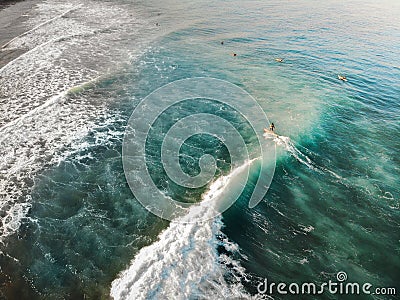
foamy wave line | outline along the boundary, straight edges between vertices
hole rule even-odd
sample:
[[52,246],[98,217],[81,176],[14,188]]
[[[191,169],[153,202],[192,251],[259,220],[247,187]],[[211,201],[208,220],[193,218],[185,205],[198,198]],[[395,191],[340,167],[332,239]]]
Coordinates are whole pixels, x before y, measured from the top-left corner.
[[[65,158],[66,154],[61,151],[64,146],[69,144],[72,149],[81,149],[81,139],[87,135],[89,128],[95,125],[93,120],[77,123],[82,120],[82,112],[88,109],[94,110],[94,107],[71,104],[74,108],[68,113],[70,109],[57,104],[65,99],[69,94],[82,91],[99,81],[104,76],[100,76],[87,82],[62,92],[46,101],[46,102],[0,128],[1,135],[0,144],[4,145],[1,151],[4,155],[0,160],[0,209],[4,215],[1,220],[0,242],[17,231],[28,213],[31,206],[30,195],[23,196],[29,192],[30,188],[24,183],[26,179],[32,180],[35,175],[45,165],[55,165]],[[65,121],[59,121],[57,117],[59,113],[69,116],[69,124],[65,123],[52,132],[50,128],[54,128]],[[27,124],[32,124],[32,132],[21,132]],[[37,144],[37,140],[41,141],[52,148],[43,149]],[[95,114],[100,115],[105,109],[100,106]],[[25,138],[24,143],[21,142],[21,138]],[[16,179],[18,185],[13,183]],[[48,125],[48,128],[40,125]],[[55,142],[58,138],[60,142]]]
[[[255,159],[249,161],[226,176],[221,177],[211,184],[208,190],[202,197],[202,202],[189,208],[186,215],[171,222],[168,228],[161,233],[157,242],[140,250],[131,263],[130,267],[124,271],[113,281],[110,294],[115,299],[187,299],[194,298],[199,299],[203,298],[210,299],[252,299],[251,295],[246,293],[240,281],[246,278],[244,270],[237,261],[224,254],[218,254],[217,247],[220,243],[217,237],[222,235],[221,230],[223,225],[221,216],[211,219],[215,214],[216,205],[225,197],[230,196],[226,193],[234,182],[235,177],[246,171]],[[237,250],[237,245],[230,243],[226,237],[223,241],[223,245],[227,251]],[[230,273],[235,281],[229,284],[223,277]],[[208,220],[203,222],[196,222],[196,220]],[[234,266],[229,269],[227,265]]]
[[303,153],[298,149],[297,149],[292,140],[288,137],[279,135],[279,136],[272,135],[268,134],[264,134],[264,137],[269,138],[273,138],[276,143],[284,147],[286,151],[288,151],[296,160],[305,165],[310,169],[322,174],[325,172],[328,173],[334,177],[343,180],[343,178],[339,175],[332,171],[324,167],[319,166],[314,162],[306,155]]
[[0,69],[0,73],[9,68],[19,61],[30,55],[34,52],[41,48],[42,48],[52,43],[55,43],[60,41],[64,41],[68,39],[71,39],[75,37],[79,37],[81,35],[76,35],[60,36],[49,40],[38,45],[33,47],[33,48],[17,57],[9,62],[1,68]]
[[[50,106],[55,104],[62,99],[68,94],[79,88],[83,88],[100,80],[103,76],[99,76],[89,81],[74,87],[72,87],[65,91],[60,92],[59,94],[52,97],[41,105],[33,109],[27,113],[1,127],[0,128],[0,132],[4,132],[7,128],[13,127],[19,124],[24,120],[27,118],[37,114],[39,112]],[[4,134],[3,136],[0,140],[0,142],[5,141],[3,140],[7,137]]]
[[[55,96],[52,97],[43,104],[33,109],[27,113],[12,121],[0,128],[0,132],[2,132],[9,128],[18,124],[27,118],[38,113],[39,111],[44,109],[54,104],[62,98],[67,94],[67,91],[64,91],[59,94]],[[0,142],[5,141],[3,140],[6,138],[5,134],[1,140],[0,138]]]
[[51,19],[44,22],[25,32],[15,37],[8,42],[2,46],[2,49],[6,48],[7,46],[16,40],[32,32],[33,32],[41,27],[50,23],[60,18],[73,11],[78,9],[84,5],[80,4],[79,4],[66,11],[61,14],[56,16]]

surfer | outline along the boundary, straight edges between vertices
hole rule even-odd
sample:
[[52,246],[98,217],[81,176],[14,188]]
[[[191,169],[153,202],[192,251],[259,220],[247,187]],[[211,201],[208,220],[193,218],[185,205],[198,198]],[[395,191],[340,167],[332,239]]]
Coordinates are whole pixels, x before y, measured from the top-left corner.
[[346,76],[338,75],[338,79],[346,82],[347,80]]
[[275,128],[275,127],[274,123],[271,123],[269,127],[269,130],[273,132]]
[[283,59],[281,58],[276,58],[275,61],[281,63],[283,62]]

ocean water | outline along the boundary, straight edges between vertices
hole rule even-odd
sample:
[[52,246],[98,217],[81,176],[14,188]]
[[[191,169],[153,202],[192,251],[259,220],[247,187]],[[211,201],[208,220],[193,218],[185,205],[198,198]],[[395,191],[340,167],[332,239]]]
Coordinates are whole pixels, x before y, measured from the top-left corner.
[[[270,282],[320,283],[335,279],[338,272],[346,272],[350,282],[369,282],[375,287],[396,287],[396,296],[363,295],[359,299],[399,299],[400,259],[399,151],[400,147],[400,2],[391,0],[377,1],[204,1],[84,1],[42,1],[32,11],[26,25],[31,30],[7,43],[6,49],[25,49],[25,53],[0,69],[0,213],[1,217],[0,270],[0,296],[6,299],[199,299],[269,299],[256,289],[265,278]],[[260,204],[250,209],[248,204],[260,167],[246,160],[240,168],[232,169],[229,151],[221,140],[208,135],[197,135],[187,140],[181,148],[180,162],[184,171],[193,176],[200,172],[199,158],[206,153],[215,157],[217,170],[214,180],[202,188],[186,189],[175,184],[168,178],[160,159],[161,147],[166,130],[182,117],[198,111],[221,115],[238,129],[251,153],[255,147],[255,133],[241,115],[207,99],[199,99],[169,108],[153,125],[146,142],[146,163],[156,186],[165,193],[183,201],[198,203],[176,222],[169,222],[151,214],[135,198],[126,181],[122,160],[122,143],[128,119],[138,103],[153,91],[173,81],[192,77],[212,77],[233,83],[253,96],[276,127],[276,169],[270,188]],[[213,196],[232,197],[237,182],[250,165],[250,178],[240,198],[221,216],[211,218],[213,208],[203,202]],[[295,299],[355,299],[351,296],[325,294],[318,296],[290,296]],[[337,80],[338,73],[347,76],[348,82]],[[273,299],[289,298],[274,293]],[[209,217],[206,222],[192,222]]]

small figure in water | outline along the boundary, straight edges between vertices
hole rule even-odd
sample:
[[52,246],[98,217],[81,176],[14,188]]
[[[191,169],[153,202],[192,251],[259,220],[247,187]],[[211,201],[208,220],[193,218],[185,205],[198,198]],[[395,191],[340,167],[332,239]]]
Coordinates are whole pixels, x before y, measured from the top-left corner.
[[283,59],[281,58],[276,58],[275,61],[278,62],[282,63],[283,61]]
[[232,56],[236,57],[238,55],[236,53],[232,53]]
[[221,41],[221,45],[224,45],[224,41]]
[[272,131],[273,132],[275,128],[275,127],[274,123],[271,123],[269,127],[270,131]]
[[346,82],[347,80],[346,76],[338,75],[338,79]]

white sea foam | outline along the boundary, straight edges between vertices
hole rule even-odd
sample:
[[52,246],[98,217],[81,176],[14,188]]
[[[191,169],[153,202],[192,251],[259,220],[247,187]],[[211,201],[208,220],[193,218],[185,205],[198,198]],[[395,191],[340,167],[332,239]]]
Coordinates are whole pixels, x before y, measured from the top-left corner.
[[[89,82],[95,83],[99,76],[109,73],[111,68],[119,70],[122,64],[129,63],[143,52],[151,37],[141,34],[140,30],[147,30],[149,24],[128,7],[105,2],[72,0],[68,1],[43,1],[37,5],[27,23],[27,28],[32,28],[3,46],[3,50],[24,49],[26,52],[0,69],[0,231],[0,242],[19,228],[22,219],[30,209],[30,197],[29,192],[34,184],[36,174],[45,168],[58,163],[70,152],[85,146],[80,142],[95,125],[97,120],[109,118],[107,108],[109,98],[88,99],[81,95],[67,96],[73,87],[82,86]],[[135,41],[135,47],[128,45],[126,41]]]
[[[252,163],[250,161],[235,170],[227,176],[222,176],[214,182],[203,196],[203,200],[200,204],[192,206],[186,215],[175,222],[171,222],[168,228],[161,233],[158,240],[149,246],[142,248],[136,255],[128,269],[119,274],[118,278],[113,281],[111,289],[111,296],[115,299],[246,299],[252,299],[252,295],[246,294],[240,280],[247,280],[245,271],[238,261],[226,254],[219,254],[217,250],[218,245],[222,245],[228,252],[239,252],[238,246],[221,233],[221,229],[223,225],[221,216],[204,222],[196,222],[196,220],[208,219],[207,216],[213,216],[216,203],[220,201],[219,197],[234,178]],[[231,280],[226,280],[227,275]]]
[[343,180],[343,178],[339,175],[332,171],[324,167],[320,166],[319,166],[312,161],[307,155],[303,153],[297,148],[296,147],[293,142],[289,137],[278,135],[273,135],[266,133],[264,135],[265,138],[272,138],[275,142],[278,145],[283,146],[285,150],[289,152],[296,160],[305,165],[309,168],[317,172],[322,173],[326,172],[327,173],[338,179]]
[[276,136],[265,134],[263,135],[267,138],[272,137],[276,143],[277,144],[283,146],[294,158],[308,167],[313,170],[317,170],[312,160],[306,155],[296,148],[294,144],[290,138],[285,136]]

